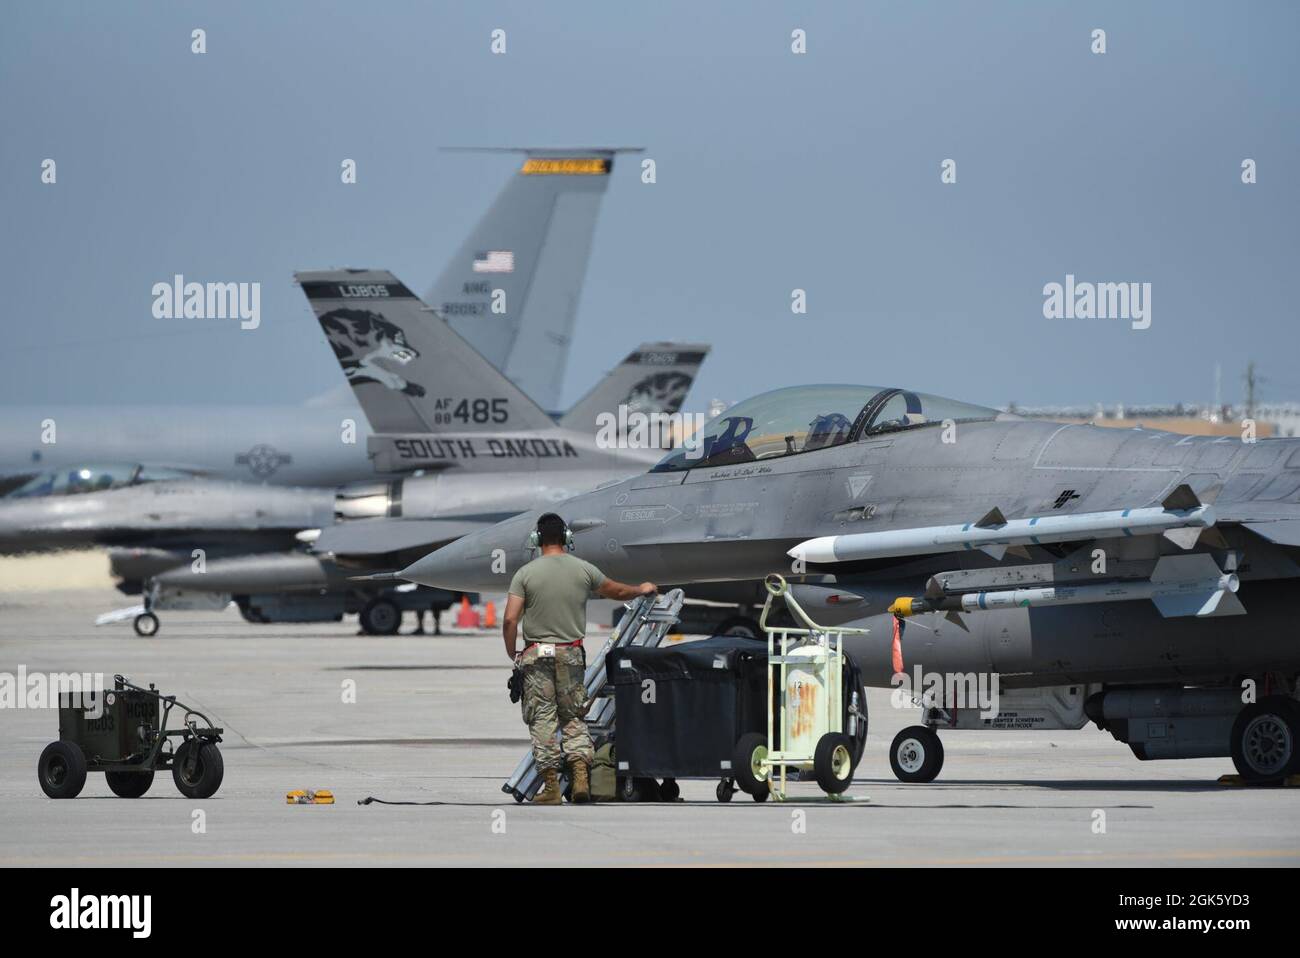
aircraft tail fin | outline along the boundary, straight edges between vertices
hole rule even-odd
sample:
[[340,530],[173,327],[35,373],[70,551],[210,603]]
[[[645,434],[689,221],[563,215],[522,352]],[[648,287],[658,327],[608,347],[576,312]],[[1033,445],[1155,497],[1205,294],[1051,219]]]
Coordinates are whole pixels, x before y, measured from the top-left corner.
[[341,270],[300,272],[295,274],[375,434],[485,432],[553,428],[552,418],[386,270]]
[[456,331],[546,410],[557,408],[574,322],[601,200],[606,191],[616,154],[629,151],[621,148],[484,150],[523,154],[522,164],[446,266],[426,298]]
[[561,426],[584,432],[593,432],[597,426],[597,416],[603,412],[617,416],[621,405],[629,412],[645,414],[659,413],[672,414],[679,411],[710,348],[707,344],[661,343],[644,343],[635,349],[559,419]]

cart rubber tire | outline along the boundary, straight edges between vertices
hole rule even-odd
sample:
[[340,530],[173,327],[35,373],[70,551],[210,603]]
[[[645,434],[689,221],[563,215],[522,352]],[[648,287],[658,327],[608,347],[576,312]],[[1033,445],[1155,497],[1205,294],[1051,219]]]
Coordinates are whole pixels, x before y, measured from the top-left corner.
[[627,776],[619,776],[616,781],[617,789],[617,796],[620,801],[633,803],[643,801],[643,792],[640,779]]
[[116,771],[107,771],[105,775],[106,781],[111,791],[120,798],[141,798],[152,785],[155,774],[153,770],[138,772]]
[[854,768],[854,741],[845,733],[831,732],[824,735],[819,739],[814,752],[814,776],[820,788],[827,794],[839,794],[847,790],[852,783]]
[[159,620],[155,614],[147,611],[136,616],[133,622],[133,628],[138,637],[153,637],[158,633],[160,626]]
[[1284,696],[1268,696],[1259,702],[1246,705],[1239,713],[1233,725],[1230,742],[1232,761],[1244,782],[1259,785],[1277,785],[1300,769],[1300,707]]
[[217,791],[222,782],[224,774],[224,766],[222,757],[216,745],[212,743],[203,743],[199,745],[198,760],[193,778],[188,780],[184,775],[183,768],[189,749],[196,747],[197,739],[189,739],[180,746],[173,757],[173,778],[177,788],[186,797],[194,799],[206,799]]
[[938,775],[944,762],[944,750],[940,739],[936,732],[926,726],[911,726],[900,731],[893,740],[890,749],[890,762],[893,772],[900,781],[907,783],[925,783],[933,781]]
[[378,598],[369,602],[359,613],[359,624],[365,633],[371,635],[396,635],[400,629],[403,616],[396,604],[387,599]]
[[756,763],[767,757],[768,747],[766,735],[756,733],[747,733],[740,738],[733,751],[731,769],[735,776],[736,783],[742,791],[752,795],[768,791],[767,773],[761,772]]
[[675,779],[671,778],[664,778],[660,786],[660,795],[663,801],[674,802],[680,798],[680,787]]
[[718,801],[724,803],[730,802],[734,794],[735,790],[734,784],[729,780],[723,778],[719,783],[715,790],[715,794]]
[[760,803],[767,801],[771,794],[770,788],[765,783],[765,787],[761,790],[752,794],[751,796],[754,801]]
[[83,789],[87,773],[87,762],[79,746],[63,741],[57,741],[48,745],[41,754],[38,764],[38,780],[44,793],[51,799],[75,798]]

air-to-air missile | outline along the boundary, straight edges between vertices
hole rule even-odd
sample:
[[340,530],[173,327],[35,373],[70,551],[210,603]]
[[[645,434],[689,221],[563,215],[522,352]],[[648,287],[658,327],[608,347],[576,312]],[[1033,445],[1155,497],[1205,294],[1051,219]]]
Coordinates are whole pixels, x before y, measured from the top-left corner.
[[902,618],[929,612],[966,613],[1009,608],[1029,608],[1150,599],[1164,617],[1244,614],[1246,610],[1235,596],[1239,586],[1238,575],[1221,571],[1213,558],[1205,553],[1186,556],[1166,556],[1159,559],[1149,579],[1111,581],[1088,584],[1047,585],[1034,587],[949,594],[933,579],[925,597],[899,597],[887,610]]
[[923,527],[819,537],[802,542],[787,552],[791,557],[810,563],[827,563],[962,551],[978,549],[1000,560],[1009,548],[1084,540],[1153,535],[1163,535],[1185,550],[1194,546],[1202,530],[1216,524],[1212,506],[1196,503],[1183,508],[1170,508],[1179,503],[1166,500],[1166,506],[1036,517],[1008,521],[996,507],[978,521],[957,525]]

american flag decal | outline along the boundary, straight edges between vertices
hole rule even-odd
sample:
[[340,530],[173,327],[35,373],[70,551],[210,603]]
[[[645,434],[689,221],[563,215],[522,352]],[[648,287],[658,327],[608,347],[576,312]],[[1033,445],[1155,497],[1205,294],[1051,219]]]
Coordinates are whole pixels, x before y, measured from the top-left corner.
[[511,273],[514,269],[514,255],[512,251],[493,250],[476,254],[473,263],[473,271],[481,273]]

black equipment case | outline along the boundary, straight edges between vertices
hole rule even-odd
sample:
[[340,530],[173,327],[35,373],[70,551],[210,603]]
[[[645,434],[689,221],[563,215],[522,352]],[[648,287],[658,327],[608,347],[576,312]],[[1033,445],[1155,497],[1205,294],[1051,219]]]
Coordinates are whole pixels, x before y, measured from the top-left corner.
[[616,717],[615,751],[619,777],[670,778],[730,778],[730,760],[738,738],[748,732],[766,732],[766,642],[737,636],[718,636],[706,640],[656,648],[632,646],[612,649],[606,659],[607,675],[615,690]]

